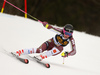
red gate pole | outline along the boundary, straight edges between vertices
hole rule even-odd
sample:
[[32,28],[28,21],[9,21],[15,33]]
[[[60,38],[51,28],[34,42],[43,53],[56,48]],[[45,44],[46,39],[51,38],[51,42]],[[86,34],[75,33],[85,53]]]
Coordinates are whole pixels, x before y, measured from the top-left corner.
[[4,0],[3,7],[2,5],[1,13],[3,13],[6,1],[7,0]]
[[25,8],[25,18],[27,18],[27,0],[24,0]]

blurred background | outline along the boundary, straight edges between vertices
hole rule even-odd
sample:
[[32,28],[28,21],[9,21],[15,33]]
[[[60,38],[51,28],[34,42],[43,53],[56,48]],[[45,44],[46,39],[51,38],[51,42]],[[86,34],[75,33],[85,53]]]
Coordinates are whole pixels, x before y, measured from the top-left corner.
[[[89,34],[96,35],[96,36],[100,36],[100,0],[27,0],[27,13],[31,14],[33,16],[42,21],[46,21],[50,24],[57,25],[57,26],[61,26],[61,27],[65,25],[65,24],[69,24],[69,23],[73,25],[74,26],[74,30],[81,31],[83,31]],[[15,15],[23,16],[24,18],[24,13],[23,13],[10,5],[6,3],[4,10],[4,13]],[[23,11],[24,9],[24,0],[6,0],[10,2],[16,6],[22,9]],[[4,0],[0,0],[0,11],[2,8]],[[28,16],[28,18],[29,18],[33,19],[32,18]]]

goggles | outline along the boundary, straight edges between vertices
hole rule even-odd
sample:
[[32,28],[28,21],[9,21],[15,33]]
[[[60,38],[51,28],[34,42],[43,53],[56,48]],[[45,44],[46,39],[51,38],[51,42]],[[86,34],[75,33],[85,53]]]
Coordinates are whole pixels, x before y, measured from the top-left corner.
[[63,32],[65,35],[72,36],[72,33],[74,32],[70,31],[69,33],[69,30],[64,31],[66,30],[64,29],[63,28]]

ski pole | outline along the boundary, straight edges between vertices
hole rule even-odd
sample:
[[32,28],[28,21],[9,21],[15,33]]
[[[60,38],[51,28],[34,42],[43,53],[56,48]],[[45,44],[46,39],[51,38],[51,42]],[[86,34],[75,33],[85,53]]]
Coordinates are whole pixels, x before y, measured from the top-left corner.
[[24,11],[11,3],[5,0],[3,0],[7,2],[5,3],[7,3],[20,11],[26,14],[37,21],[41,22],[42,24],[42,21],[41,21],[29,14]]
[[64,63],[64,56],[63,58],[63,65]]

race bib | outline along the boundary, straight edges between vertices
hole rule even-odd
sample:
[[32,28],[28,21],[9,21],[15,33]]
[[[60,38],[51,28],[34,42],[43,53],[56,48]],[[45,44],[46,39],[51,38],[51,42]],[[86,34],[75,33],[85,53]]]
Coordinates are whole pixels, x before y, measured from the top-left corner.
[[57,36],[57,40],[60,44],[65,46],[66,45],[68,44],[68,41],[63,39],[61,38],[63,37]]

